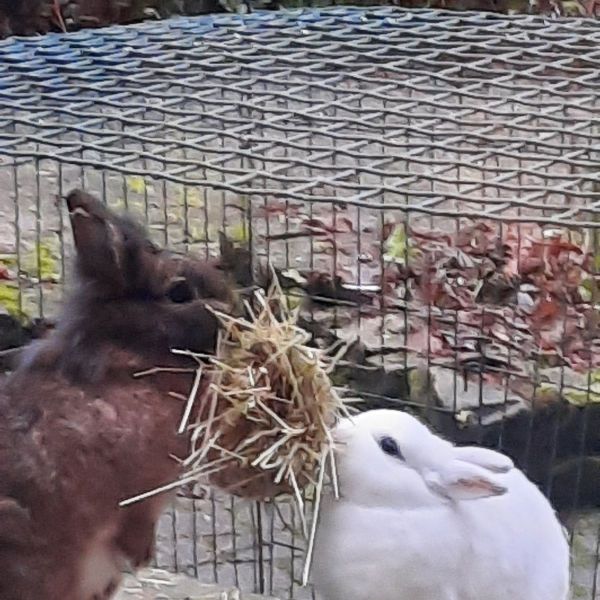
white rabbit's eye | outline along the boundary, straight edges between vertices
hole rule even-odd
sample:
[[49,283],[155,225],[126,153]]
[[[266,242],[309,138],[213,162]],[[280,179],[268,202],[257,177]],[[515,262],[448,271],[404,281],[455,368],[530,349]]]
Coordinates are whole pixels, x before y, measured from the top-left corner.
[[392,438],[388,436],[383,436],[379,441],[379,445],[384,453],[397,458],[404,459],[401,452],[396,441]]

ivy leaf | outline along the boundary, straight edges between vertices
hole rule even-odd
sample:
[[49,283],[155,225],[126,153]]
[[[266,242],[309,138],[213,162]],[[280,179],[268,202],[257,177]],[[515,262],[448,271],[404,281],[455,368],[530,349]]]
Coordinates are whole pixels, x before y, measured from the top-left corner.
[[0,264],[1,264],[6,267],[13,268],[17,266],[17,256],[14,254],[0,254]]
[[[563,0],[562,5],[562,10],[564,15],[569,16],[586,16],[587,14],[585,9],[579,1],[575,0]],[[592,14],[588,16],[593,16]]]
[[411,247],[410,241],[406,233],[405,224],[401,223],[396,225],[386,240],[384,247],[385,250],[383,259],[387,262],[393,262],[402,265],[406,265],[407,258],[417,258],[421,253],[417,248]]
[[147,186],[145,181],[143,177],[139,176],[128,176],[126,180],[128,190],[134,193],[140,194],[144,194],[147,190]]
[[596,383],[590,385],[589,391],[575,388],[565,388],[563,391],[563,396],[570,404],[581,407],[591,404],[600,403],[600,384]]
[[559,387],[552,383],[546,382],[540,382],[536,388],[534,394],[534,402],[544,405],[549,405],[560,401]]
[[306,297],[305,292],[300,288],[292,288],[284,293],[285,304],[287,311],[292,311],[299,307],[303,302]]
[[246,222],[242,222],[233,226],[227,230],[227,236],[230,241],[237,243],[247,243],[249,238],[248,226]]
[[585,405],[600,403],[600,369],[593,369],[589,374],[589,386],[585,386],[589,389],[583,389],[583,384],[576,388],[572,387],[563,387],[563,397],[571,404],[580,407],[587,406]]
[[6,283],[0,283],[0,309],[4,309],[9,314],[19,319],[20,319],[24,316],[20,308],[19,300],[20,292],[18,286],[12,283]]
[[59,259],[51,241],[47,240],[37,243],[33,250],[25,255],[21,266],[23,271],[28,277],[37,279],[40,281],[56,281],[60,279],[60,274]]
[[399,224],[394,229],[385,242],[385,249],[384,260],[388,262],[394,262],[405,265],[407,252],[407,238],[404,224]]

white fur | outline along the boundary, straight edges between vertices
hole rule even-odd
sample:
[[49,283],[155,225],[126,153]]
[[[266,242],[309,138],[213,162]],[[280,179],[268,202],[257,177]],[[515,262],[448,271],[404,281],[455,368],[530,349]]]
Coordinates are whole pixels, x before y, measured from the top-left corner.
[[125,557],[115,547],[113,542],[114,528],[106,528],[89,544],[87,552],[82,557],[79,582],[80,592],[78,597],[84,600],[92,600],[106,597],[105,593],[111,584],[119,584],[122,578],[122,571],[126,564]]
[[[550,505],[538,489],[505,457],[495,452],[476,449],[458,449],[433,434],[413,417],[398,411],[376,410],[342,422],[335,432],[339,443],[338,464],[341,499],[324,498],[315,547],[312,578],[325,600],[507,600],[567,600],[569,580],[569,550],[563,531]],[[379,448],[378,441],[383,434],[396,439],[405,460],[388,456]],[[474,480],[483,487],[468,485]]]

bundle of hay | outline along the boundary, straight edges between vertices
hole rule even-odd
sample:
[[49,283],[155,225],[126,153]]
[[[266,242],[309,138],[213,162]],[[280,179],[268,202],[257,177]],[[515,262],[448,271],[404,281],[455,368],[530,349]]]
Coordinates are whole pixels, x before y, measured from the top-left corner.
[[238,496],[257,499],[270,499],[280,493],[292,493],[302,507],[302,491],[311,484],[320,490],[327,459],[335,474],[331,427],[345,408],[332,386],[327,373],[332,364],[323,351],[307,347],[309,335],[296,325],[297,313],[289,311],[280,288],[275,284],[267,296],[261,291],[255,292],[255,308],[246,303],[249,319],[240,319],[215,311],[222,327],[216,357],[197,357],[209,361],[211,382],[208,395],[192,401],[203,402],[198,411],[199,417],[193,428],[191,454],[185,462],[187,473],[185,480],[205,475],[212,484]]
[[[292,493],[303,510],[302,492],[312,485],[319,498],[328,459],[332,482],[337,496],[337,479],[335,470],[334,445],[330,430],[339,416],[349,414],[344,403],[333,388],[328,375],[338,357],[330,358],[328,352],[306,346],[311,336],[297,325],[297,312],[288,310],[281,288],[275,283],[267,297],[260,289],[255,295],[259,310],[255,311],[245,302],[250,319],[237,318],[210,308],[223,326],[215,357],[182,350],[173,351],[193,357],[200,363],[179,430],[180,434],[191,428],[192,449],[189,456],[183,461],[184,475],[178,480],[122,501],[120,506],[126,506],[171,489],[208,478],[210,483],[230,493],[246,498],[268,500],[281,493]],[[197,398],[203,377],[211,377],[208,392]],[[141,376],[169,368],[156,368],[136,375]],[[192,412],[198,415],[196,422],[190,425],[188,421]],[[336,356],[340,356],[347,350],[343,347]],[[194,410],[196,401],[202,404]]]
[[[280,287],[275,283],[267,296],[260,290],[255,293],[256,310],[246,303],[249,319],[237,318],[211,309],[222,325],[216,356],[202,355],[184,351],[175,351],[194,357],[199,365],[179,429],[181,433],[192,430],[190,454],[183,464],[185,473],[179,480],[120,502],[125,506],[176,487],[206,479],[215,486],[242,497],[262,500],[271,499],[281,493],[291,493],[295,497],[308,545],[303,581],[307,583],[325,472],[327,466],[337,496],[337,480],[334,456],[334,445],[330,430],[339,416],[348,414],[345,405],[334,390],[328,375],[335,362],[328,352],[306,346],[311,336],[297,326],[297,312],[290,311]],[[315,503],[312,525],[309,536],[302,493],[309,487],[313,487]],[[209,392],[199,393],[203,377],[210,377]],[[188,423],[192,414],[198,415],[194,423]],[[341,356],[347,348],[340,348],[336,356]]]

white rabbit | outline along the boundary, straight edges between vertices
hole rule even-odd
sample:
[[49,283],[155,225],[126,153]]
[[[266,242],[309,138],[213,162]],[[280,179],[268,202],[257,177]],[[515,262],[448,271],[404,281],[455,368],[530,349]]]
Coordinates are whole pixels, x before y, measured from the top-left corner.
[[317,529],[312,570],[314,584],[324,600],[567,600],[569,585],[569,548],[564,532],[546,498],[506,457],[493,451],[473,447],[459,448],[438,437],[412,416],[396,410],[374,410],[341,422],[335,430],[340,497],[324,496]]

